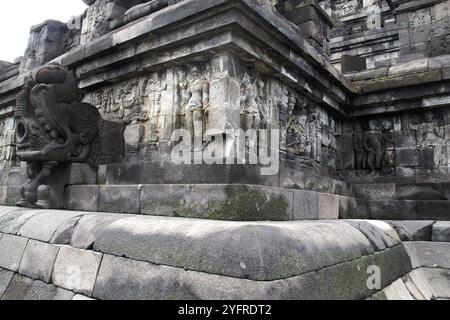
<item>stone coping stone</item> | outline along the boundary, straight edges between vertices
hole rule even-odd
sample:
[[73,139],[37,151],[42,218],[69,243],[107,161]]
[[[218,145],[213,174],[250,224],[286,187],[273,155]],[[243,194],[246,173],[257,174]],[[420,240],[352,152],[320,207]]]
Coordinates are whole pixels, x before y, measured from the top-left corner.
[[400,237],[402,241],[432,241],[432,232],[434,228],[435,221],[385,221],[388,223],[396,230]]
[[79,217],[87,213],[57,210],[37,210],[38,214],[29,219],[19,230],[18,235],[45,242],[51,242],[57,232],[60,235],[64,233],[69,229],[69,233],[73,228],[75,223],[74,218]]
[[417,242],[404,242],[404,245],[411,259],[412,264],[413,268],[417,268],[424,267],[433,268],[450,269],[450,243],[444,242],[427,242],[419,241]]
[[132,260],[127,258],[105,255],[97,278],[95,289],[93,294],[94,298],[109,300],[170,300],[174,299],[199,300],[335,300],[365,299],[377,291],[371,290],[367,287],[368,269],[370,265],[378,265],[382,271],[389,270],[382,279],[383,288],[411,271],[405,251],[401,245],[392,248],[353,260],[335,265],[313,272],[285,279],[272,281],[256,281],[194,271],[190,271],[177,268],[152,264],[148,262]]
[[439,221],[434,224],[432,231],[432,241],[435,242],[450,242],[450,221]]
[[[311,222],[235,222],[215,221],[181,218],[135,216],[118,220],[110,224],[98,235],[94,245],[95,251],[122,257],[190,270],[239,278],[267,281],[291,277],[318,270],[328,266],[359,258],[398,244],[399,239],[395,239],[395,231],[386,224],[376,227],[370,228],[371,235],[365,234],[347,222],[329,221]],[[382,245],[376,245],[373,239],[386,240]]]

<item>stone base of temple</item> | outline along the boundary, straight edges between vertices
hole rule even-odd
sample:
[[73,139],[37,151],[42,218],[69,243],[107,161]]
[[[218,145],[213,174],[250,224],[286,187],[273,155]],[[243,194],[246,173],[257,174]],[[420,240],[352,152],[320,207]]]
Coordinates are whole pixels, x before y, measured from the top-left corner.
[[[6,299],[359,299],[376,298],[391,299],[404,298],[429,299],[450,297],[445,282],[434,288],[436,276],[442,278],[449,274],[448,253],[449,243],[424,241],[439,241],[436,236],[448,234],[449,228],[433,228],[433,223],[419,228],[401,226],[380,221],[351,220],[304,222],[233,222],[118,214],[22,209],[14,207],[0,207],[0,297]],[[379,287],[371,287],[369,278],[375,265],[381,273]],[[405,229],[419,242],[401,242],[406,236]],[[432,232],[420,232],[427,228]]]

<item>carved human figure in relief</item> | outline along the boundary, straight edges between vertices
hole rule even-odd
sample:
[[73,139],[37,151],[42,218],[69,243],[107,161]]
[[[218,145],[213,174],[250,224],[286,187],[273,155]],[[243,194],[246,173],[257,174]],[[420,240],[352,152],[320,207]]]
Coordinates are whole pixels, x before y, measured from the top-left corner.
[[417,135],[418,135],[417,139],[419,147],[426,147],[435,146],[445,137],[445,133],[442,127],[437,126],[434,122],[434,116],[432,112],[425,113],[424,122],[419,125]]
[[362,127],[360,123],[355,123],[354,127],[353,138],[353,144],[355,152],[355,170],[364,170],[366,167],[366,152],[364,146],[364,133]]
[[310,111],[308,122],[308,130],[311,147],[311,158],[317,162],[321,162],[322,158],[322,131],[320,118],[318,109],[313,107],[312,107]]
[[380,170],[382,167],[383,156],[384,152],[383,145],[383,139],[381,134],[379,131],[377,122],[374,120],[370,120],[368,123],[369,129],[364,136],[364,148],[367,153],[367,165],[369,170],[374,174],[376,170]]
[[384,150],[383,162],[382,165],[384,174],[388,174],[392,172],[395,162],[395,141],[393,131],[393,125],[391,121],[387,119],[383,120],[381,125],[382,127],[382,134]]
[[251,129],[259,130],[262,117],[263,113],[257,101],[258,100],[258,90],[251,80],[250,76],[245,72],[243,79],[242,85],[241,102],[241,113],[243,125],[242,126],[244,131]]
[[188,86],[186,94],[189,98],[189,99],[185,108],[185,114],[186,126],[191,136],[191,141],[195,151],[200,151],[203,147],[203,138],[205,115],[208,111],[209,105],[209,83],[201,74],[197,67],[193,67],[190,74],[188,76]]

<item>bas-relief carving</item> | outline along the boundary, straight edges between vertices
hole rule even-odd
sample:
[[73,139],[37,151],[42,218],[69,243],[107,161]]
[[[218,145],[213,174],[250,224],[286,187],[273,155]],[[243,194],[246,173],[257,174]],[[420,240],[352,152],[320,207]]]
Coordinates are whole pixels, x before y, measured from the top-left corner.
[[[404,165],[396,162],[396,149],[399,148],[406,150],[415,150],[424,157],[431,157],[421,160],[425,163],[417,163],[415,167],[420,170],[425,165],[429,168],[430,162],[434,164],[434,168],[437,170],[442,167],[448,167],[448,147],[450,140],[446,135],[446,127],[443,116],[440,111],[428,111],[421,113],[409,114],[407,113],[390,117],[381,117],[364,120],[354,123],[353,130],[354,168],[360,176],[364,171],[371,176],[384,175],[391,175],[395,173],[395,167]],[[431,156],[429,154],[428,150],[431,150]]]
[[15,140],[14,121],[13,117],[4,118],[0,119],[0,165],[6,165],[13,166],[17,165],[16,149],[15,144]]

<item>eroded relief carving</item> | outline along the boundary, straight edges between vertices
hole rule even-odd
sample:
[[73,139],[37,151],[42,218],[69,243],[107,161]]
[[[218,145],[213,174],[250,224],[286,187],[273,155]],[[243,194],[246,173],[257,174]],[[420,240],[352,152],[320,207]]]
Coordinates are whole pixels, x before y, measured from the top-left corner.
[[[27,174],[29,181],[21,188],[21,198],[17,205],[29,207],[52,208],[62,207],[64,203],[64,178],[60,171],[55,177],[52,173],[60,168],[60,164],[71,163],[98,163],[102,158],[102,151],[113,148],[120,149],[121,142],[114,135],[110,127],[106,129],[114,140],[109,146],[105,145],[101,132],[103,127],[108,127],[102,120],[101,116],[96,107],[81,101],[81,94],[78,89],[76,77],[67,69],[57,64],[49,64],[38,71],[34,77],[26,80],[23,88],[17,97],[17,106],[15,111],[17,146],[17,154],[19,159],[27,163]],[[118,128],[121,134],[122,130]]]

